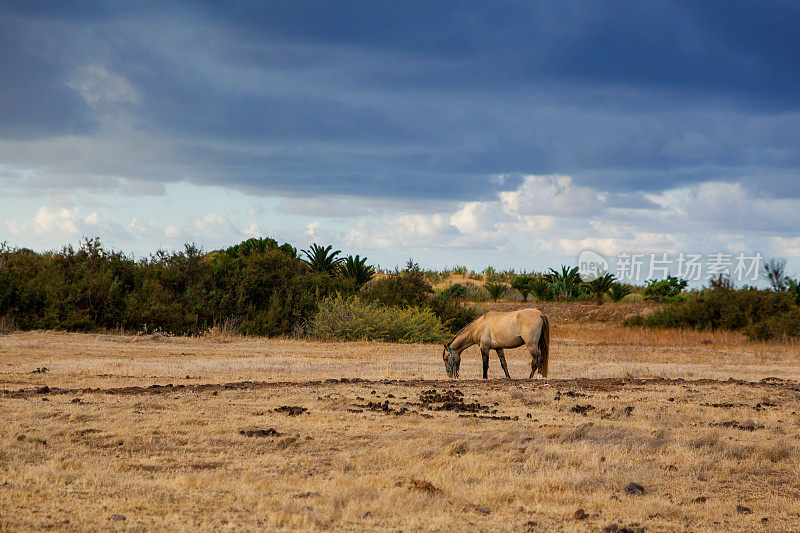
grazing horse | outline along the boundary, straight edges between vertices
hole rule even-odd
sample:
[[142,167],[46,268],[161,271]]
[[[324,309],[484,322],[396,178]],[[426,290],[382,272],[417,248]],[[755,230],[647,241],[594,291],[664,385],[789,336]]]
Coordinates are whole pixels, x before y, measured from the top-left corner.
[[471,345],[479,344],[483,361],[483,379],[487,379],[489,357],[489,353],[493,348],[497,353],[506,378],[510,379],[503,348],[515,348],[526,345],[532,357],[530,380],[538,373],[537,377],[548,377],[549,343],[549,319],[537,309],[530,308],[507,312],[490,311],[470,323],[459,331],[449,343],[444,345],[443,358],[448,376],[458,379],[462,352]]

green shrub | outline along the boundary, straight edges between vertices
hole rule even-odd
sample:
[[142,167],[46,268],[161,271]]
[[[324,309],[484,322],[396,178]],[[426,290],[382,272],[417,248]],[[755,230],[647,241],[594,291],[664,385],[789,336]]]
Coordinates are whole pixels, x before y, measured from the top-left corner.
[[464,285],[459,283],[455,283],[440,291],[440,295],[444,296],[451,299],[463,299],[467,294],[467,289]]
[[455,266],[447,270],[445,270],[444,274],[449,274],[456,275],[464,277],[468,274],[468,270],[466,266]]
[[450,338],[451,334],[431,310],[418,307],[409,307],[401,308],[384,306],[355,296],[347,297],[338,295],[323,300],[320,304],[317,312],[309,323],[306,332],[309,337],[317,339],[345,341],[368,340],[380,340],[390,342],[417,343],[438,343],[445,342]]
[[552,300],[554,293],[552,285],[545,277],[537,277],[529,283],[532,294],[536,297],[537,301],[543,301]]
[[570,300],[575,299],[579,297],[582,289],[582,285],[579,272],[579,267],[570,267],[562,264],[559,272],[551,267],[545,277],[550,283],[552,292],[557,299]]
[[703,330],[725,329],[742,331],[751,338],[763,340],[777,340],[800,337],[799,311],[790,294],[786,292],[779,292],[749,288],[738,290],[726,288],[704,289],[704,290],[687,294],[681,301],[674,302],[664,309],[647,316],[636,316],[626,321],[625,325],[655,327],[679,327]]
[[645,299],[653,300],[657,302],[668,301],[673,300],[678,297],[681,293],[688,285],[688,281],[668,275],[666,279],[660,280],[649,280],[641,293]]
[[603,296],[614,287],[616,280],[615,275],[605,272],[595,277],[593,280],[584,283],[585,288],[595,297],[598,305],[603,305]]
[[518,275],[511,283],[511,287],[517,291],[521,296],[523,302],[527,302],[528,295],[532,292],[531,289],[531,284],[535,278],[529,275]]
[[385,306],[403,307],[408,306],[425,306],[434,292],[432,286],[427,280],[425,274],[416,263],[409,261],[405,270],[393,273],[365,285],[363,292],[365,298]]
[[478,311],[472,307],[464,305],[459,298],[450,296],[445,290],[430,300],[429,307],[451,333],[455,333],[472,321],[479,315]]
[[612,286],[609,292],[609,296],[612,301],[616,302],[620,301],[633,291],[633,289],[631,285],[618,282],[615,282]]
[[225,250],[204,254],[195,245],[186,245],[184,250],[177,252],[158,251],[149,258],[136,261],[120,253],[104,249],[98,239],[86,239],[77,250],[68,246],[57,252],[40,253],[0,245],[0,315],[20,329],[62,329],[72,331],[85,331],[122,328],[130,331],[159,330],[177,334],[199,334],[220,323],[236,324],[240,332],[264,335],[290,334],[294,327],[312,316],[320,299],[336,291],[347,292],[355,289],[349,280],[311,272],[288,246],[279,247],[270,239],[253,239]]
[[488,293],[492,301],[497,301],[509,288],[506,284],[490,282],[492,283],[485,283],[484,287]]

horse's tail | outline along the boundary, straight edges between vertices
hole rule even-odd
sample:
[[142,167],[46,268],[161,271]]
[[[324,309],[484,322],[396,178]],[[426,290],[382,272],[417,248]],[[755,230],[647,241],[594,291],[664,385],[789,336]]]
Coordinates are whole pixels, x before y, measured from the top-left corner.
[[548,378],[549,351],[550,337],[550,332],[549,319],[542,312],[542,326],[538,343],[538,346],[542,363],[541,364],[540,370],[544,378]]

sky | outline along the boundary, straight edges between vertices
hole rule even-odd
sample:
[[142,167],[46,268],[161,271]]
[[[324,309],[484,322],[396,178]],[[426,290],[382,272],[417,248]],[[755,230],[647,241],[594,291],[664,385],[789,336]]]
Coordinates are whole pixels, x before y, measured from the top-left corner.
[[612,258],[622,254],[757,254],[788,259],[791,273],[800,267],[800,4],[794,2],[436,2],[354,2],[293,0],[262,2],[0,2],[0,243],[46,251],[96,235],[107,246],[140,257],[193,242],[209,251],[254,237],[269,236],[305,249],[312,241],[364,256],[386,268],[401,265],[410,257],[431,269],[457,265],[538,270],[562,263],[574,264],[584,249]]

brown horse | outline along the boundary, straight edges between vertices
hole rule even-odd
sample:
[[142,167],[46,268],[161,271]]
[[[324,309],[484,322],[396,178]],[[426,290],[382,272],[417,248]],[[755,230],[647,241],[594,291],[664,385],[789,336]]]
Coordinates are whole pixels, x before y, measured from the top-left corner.
[[462,352],[471,345],[479,344],[483,361],[483,378],[487,380],[489,353],[492,349],[496,351],[506,377],[511,380],[503,350],[507,348],[515,348],[526,345],[532,357],[530,380],[536,375],[547,378],[548,374],[549,348],[549,319],[537,309],[530,308],[507,312],[491,311],[478,318],[460,330],[450,342],[444,345],[443,358],[448,376],[458,379]]

